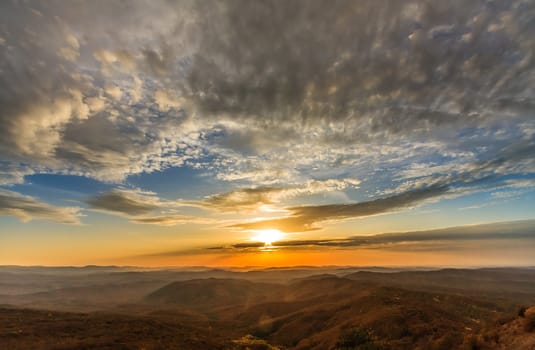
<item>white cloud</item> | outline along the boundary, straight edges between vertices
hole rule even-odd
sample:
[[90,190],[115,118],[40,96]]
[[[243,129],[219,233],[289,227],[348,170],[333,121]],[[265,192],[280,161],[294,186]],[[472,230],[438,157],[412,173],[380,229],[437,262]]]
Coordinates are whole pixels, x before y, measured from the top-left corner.
[[209,208],[213,208],[222,211],[250,211],[265,207],[267,205],[277,204],[296,197],[344,190],[348,188],[357,188],[360,183],[358,179],[349,178],[345,179],[310,180],[301,185],[282,187],[267,187],[245,188],[239,189],[229,192],[208,196],[203,202],[188,202],[191,204]]
[[87,118],[89,109],[83,102],[79,91],[71,91],[71,96],[67,96],[42,104],[31,106],[25,111],[14,117],[8,131],[15,145],[15,149],[23,155],[30,155],[40,157],[50,156],[58,145],[62,140],[62,132],[68,123],[75,119],[81,120]]
[[177,96],[173,93],[165,90],[157,90],[154,95],[154,98],[159,107],[161,111],[167,111],[172,108],[180,108],[186,106],[186,100],[183,98]]
[[117,86],[110,85],[106,87],[104,91],[110,96],[114,98],[115,100],[120,101],[123,94],[122,90]]

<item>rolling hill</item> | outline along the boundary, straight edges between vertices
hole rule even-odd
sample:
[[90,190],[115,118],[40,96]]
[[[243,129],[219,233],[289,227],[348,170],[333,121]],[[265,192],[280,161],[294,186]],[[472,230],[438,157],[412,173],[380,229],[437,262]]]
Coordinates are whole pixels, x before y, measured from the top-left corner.
[[[522,305],[535,305],[535,269],[452,269],[417,271],[357,272],[351,269],[314,269],[294,271],[288,270],[241,272],[208,271],[208,277],[215,273],[222,277],[182,279],[187,276],[200,278],[199,272],[184,273],[153,271],[138,273],[117,271],[91,275],[91,283],[80,286],[81,277],[49,276],[64,287],[36,293],[0,296],[0,304],[12,304],[0,310],[0,349],[23,349],[33,344],[35,349],[141,349],[221,349],[235,350],[252,349],[298,349],[302,350],[345,349],[379,349],[383,350],[426,349],[509,349],[506,344],[515,344],[515,349],[533,349],[533,331],[525,328],[526,316],[517,316],[517,309]],[[78,307],[82,312],[61,312],[48,310],[72,309]],[[114,272],[118,274],[118,284],[109,283]],[[21,305],[42,309],[15,308]]]

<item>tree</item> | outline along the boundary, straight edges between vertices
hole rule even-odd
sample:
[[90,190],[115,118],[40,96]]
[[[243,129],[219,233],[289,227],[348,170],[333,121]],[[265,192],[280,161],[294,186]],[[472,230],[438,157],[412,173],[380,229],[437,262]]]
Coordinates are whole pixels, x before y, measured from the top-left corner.
[[350,328],[342,331],[336,344],[335,345],[335,350],[379,350],[379,348],[372,340],[367,331],[359,328]]

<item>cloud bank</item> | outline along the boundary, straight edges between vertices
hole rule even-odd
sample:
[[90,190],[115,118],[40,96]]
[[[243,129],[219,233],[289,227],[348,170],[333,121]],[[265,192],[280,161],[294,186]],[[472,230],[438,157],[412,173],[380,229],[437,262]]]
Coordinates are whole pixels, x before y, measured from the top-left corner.
[[[345,173],[358,165],[416,156],[419,142],[426,144],[427,154],[450,154],[484,158],[496,150],[483,135],[469,140],[461,136],[468,127],[477,132],[506,132],[508,144],[518,135],[532,140],[533,130],[531,81],[533,77],[533,6],[532,2],[483,3],[479,1],[453,1],[446,5],[431,1],[408,1],[400,3],[381,1],[337,1],[335,5],[316,0],[287,3],[276,2],[222,1],[217,6],[186,1],[173,4],[162,1],[107,2],[103,3],[19,2],[6,1],[2,5],[2,42],[0,116],[2,124],[0,149],[10,174],[22,161],[26,175],[49,167],[60,173],[80,174],[108,181],[120,181],[129,175],[186,165],[205,169],[222,179],[272,183],[311,175],[298,169],[314,169],[319,175],[337,163]],[[20,181],[20,177],[5,176],[3,181]]]
[[[246,211],[270,204],[290,211],[288,217],[236,224],[236,228],[251,229],[272,225],[288,231],[316,230],[319,222],[376,215],[406,208],[464,191],[498,188],[506,179],[535,178],[535,130],[533,81],[535,77],[535,3],[529,1],[485,2],[473,0],[433,1],[340,0],[333,3],[317,0],[284,2],[235,0],[216,3],[152,1],[63,2],[51,0],[45,4],[38,1],[2,1],[0,9],[0,185],[22,184],[28,175],[46,173],[84,176],[122,186],[134,175],[147,175],[178,167],[193,169],[229,185],[230,191],[201,198],[190,198],[189,204],[220,211]],[[86,201],[90,207],[129,217],[135,222],[167,223],[188,221],[176,212],[177,203],[163,202],[148,193],[126,193],[119,188]],[[370,200],[347,204],[284,206],[284,202],[311,194],[352,191],[357,185],[347,179],[359,179],[358,186],[370,192]]]

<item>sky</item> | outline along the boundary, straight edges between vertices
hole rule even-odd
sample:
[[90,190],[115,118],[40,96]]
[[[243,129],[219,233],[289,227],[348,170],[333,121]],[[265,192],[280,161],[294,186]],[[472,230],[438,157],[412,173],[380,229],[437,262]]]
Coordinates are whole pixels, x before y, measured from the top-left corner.
[[208,1],[5,1],[0,2],[0,264],[36,265],[239,266],[343,265],[428,266],[535,265],[535,79],[535,2],[527,0],[374,1],[260,1],[238,0]]

